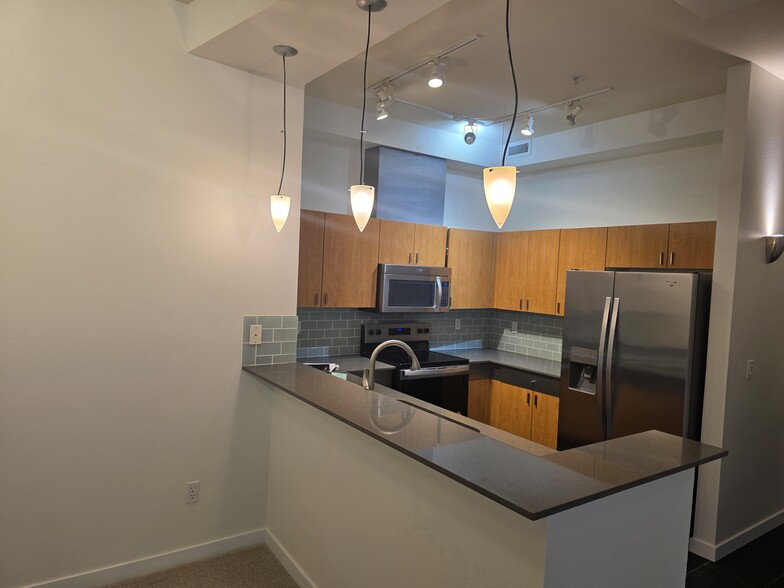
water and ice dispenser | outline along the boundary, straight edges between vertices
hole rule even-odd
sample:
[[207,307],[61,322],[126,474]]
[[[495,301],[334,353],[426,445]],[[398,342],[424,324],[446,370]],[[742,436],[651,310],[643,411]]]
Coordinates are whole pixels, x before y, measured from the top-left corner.
[[596,394],[596,384],[598,360],[598,350],[576,346],[572,346],[570,352],[569,377],[569,387],[573,390],[589,394]]

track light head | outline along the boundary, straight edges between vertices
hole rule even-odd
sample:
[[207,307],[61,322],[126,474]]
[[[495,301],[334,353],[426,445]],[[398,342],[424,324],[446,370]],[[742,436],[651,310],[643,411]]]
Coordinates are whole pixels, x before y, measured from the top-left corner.
[[378,100],[376,114],[377,112],[376,120],[382,120],[388,117],[387,105],[391,104],[393,88],[389,85],[385,85],[376,91],[376,96]]
[[383,120],[388,117],[388,113],[386,109],[386,104],[383,102],[379,102],[377,106],[376,114],[377,112],[376,120]]
[[564,119],[566,123],[570,126],[575,126],[576,122],[576,117],[582,112],[583,108],[578,101],[571,101],[565,108]]
[[438,88],[443,85],[444,81],[445,64],[441,62],[433,61],[428,69],[428,85],[432,88]]
[[534,126],[534,122],[533,115],[529,113],[524,116],[522,120],[523,124],[521,132],[524,136],[531,136],[535,133]]
[[475,142],[478,127],[474,121],[469,120],[464,127],[464,140],[466,144],[471,145]]

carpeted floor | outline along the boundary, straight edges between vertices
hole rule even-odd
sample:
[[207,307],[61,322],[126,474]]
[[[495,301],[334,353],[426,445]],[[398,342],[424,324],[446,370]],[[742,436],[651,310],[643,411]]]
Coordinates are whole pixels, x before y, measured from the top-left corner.
[[260,545],[250,548],[236,551],[145,576],[109,585],[104,588],[282,588],[297,588],[296,584],[277,560],[266,545]]

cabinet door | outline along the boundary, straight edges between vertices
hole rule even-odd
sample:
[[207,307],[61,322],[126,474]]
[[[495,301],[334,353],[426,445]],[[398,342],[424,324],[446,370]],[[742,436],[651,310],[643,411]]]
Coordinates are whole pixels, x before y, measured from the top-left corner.
[[555,449],[557,444],[557,434],[558,420],[559,398],[545,394],[533,392],[533,406],[531,422],[531,440],[542,445]]
[[493,308],[511,310],[523,310],[526,285],[529,243],[529,233],[524,231],[500,233],[496,234],[495,260],[495,276],[493,296]]
[[490,380],[486,379],[470,380],[469,385],[468,410],[468,417],[486,424],[490,424],[490,408],[491,404],[490,387]]
[[667,260],[667,267],[683,269],[712,269],[715,243],[716,221],[707,221],[705,222],[677,223],[669,225],[669,254]]
[[446,250],[447,228],[443,226],[416,224],[415,230],[414,265],[443,267],[445,266]]
[[558,270],[555,314],[563,316],[564,310],[566,279],[566,272],[571,269],[594,270],[604,270],[606,253],[607,237],[607,227],[598,228],[562,229],[560,237]]
[[416,225],[413,223],[385,220],[379,220],[379,234],[378,263],[385,264],[394,264],[407,265],[414,263],[414,249],[416,229]]
[[521,437],[530,438],[532,410],[532,393],[528,390],[495,380],[491,380],[490,391],[491,396],[490,415],[490,425]]
[[547,314],[556,314],[556,290],[557,284],[560,229],[550,230],[529,231],[529,237],[528,258],[525,302],[524,309],[529,312]]
[[324,257],[322,283],[322,307],[354,307],[363,308],[374,307],[376,302],[377,272],[379,237],[379,220],[370,219],[363,233],[359,231],[352,216],[326,213],[324,233]]
[[658,268],[665,267],[665,260],[668,249],[669,224],[647,225],[608,227],[606,267],[611,268]]
[[322,268],[323,261],[324,241],[325,212],[301,210],[300,228],[298,283],[297,307],[318,307],[321,303]]
[[455,309],[478,308],[491,308],[492,302],[494,233],[462,229],[449,229],[448,237],[449,247],[448,267],[452,268],[452,278],[451,291],[452,303],[451,308]]

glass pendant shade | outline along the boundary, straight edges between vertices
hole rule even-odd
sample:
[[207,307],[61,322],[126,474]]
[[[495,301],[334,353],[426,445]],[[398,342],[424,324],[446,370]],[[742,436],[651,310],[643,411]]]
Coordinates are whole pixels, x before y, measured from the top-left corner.
[[270,209],[273,223],[278,233],[281,231],[287,220],[290,211],[291,197],[278,194],[278,195],[270,195]]
[[495,167],[485,168],[483,173],[485,194],[488,207],[493,218],[499,229],[503,226],[508,216],[512,206],[514,198],[516,186],[516,176],[517,170],[515,166],[499,166]]
[[361,232],[364,230],[370,218],[373,209],[375,188],[368,185],[352,185],[350,188],[350,199],[352,211],[357,226]]

